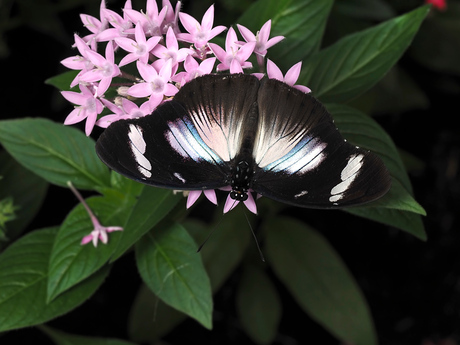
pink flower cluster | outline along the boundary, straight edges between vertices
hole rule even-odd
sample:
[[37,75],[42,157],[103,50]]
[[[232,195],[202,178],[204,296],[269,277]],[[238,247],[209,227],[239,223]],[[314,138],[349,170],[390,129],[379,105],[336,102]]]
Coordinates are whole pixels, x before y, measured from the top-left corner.
[[[131,0],[126,1],[121,15],[107,8],[102,0],[99,18],[84,14],[80,16],[84,26],[91,32],[83,37],[75,34],[75,47],[79,54],[60,61],[64,66],[79,72],[69,86],[79,88],[80,92],[63,91],[62,95],[75,106],[63,123],[69,125],[85,121],[85,132],[89,137],[95,125],[105,128],[115,121],[142,117],[150,114],[161,104],[174,96],[184,84],[201,75],[224,71],[232,73],[244,73],[244,69],[249,69],[253,67],[248,60],[252,54],[256,54],[259,70],[266,70],[268,77],[278,79],[304,92],[311,92],[307,87],[295,84],[300,72],[301,62],[294,65],[284,76],[279,68],[270,60],[264,61],[267,50],[285,37],[279,36],[270,38],[271,20],[267,21],[256,34],[240,24],[236,26],[244,41],[239,41],[236,32],[232,27],[228,29],[224,48],[209,41],[227,29],[223,26],[214,26],[214,6],[208,9],[200,22],[188,14],[180,12],[181,5],[180,1],[173,7],[169,0],[163,0],[160,10],[155,0],[147,0],[145,12],[132,9]],[[189,195],[187,207],[194,203],[202,191],[192,191]],[[256,213],[255,202],[251,193],[245,204],[252,212]],[[228,198],[223,212],[230,211],[238,202]],[[85,243],[98,238],[105,241],[105,237],[93,233],[84,239]],[[209,200],[216,203],[215,191],[204,191]],[[117,96],[110,99],[105,95],[109,88],[117,91]],[[263,77],[264,73],[253,73],[259,79]],[[186,31],[181,33],[179,22]]]
[[[75,46],[79,54],[62,60],[62,64],[70,69],[79,71],[70,87],[78,86],[81,92],[63,91],[61,95],[76,106],[63,123],[69,125],[86,120],[85,129],[86,135],[90,135],[95,125],[105,128],[112,122],[122,119],[137,118],[151,114],[157,106],[176,94],[181,86],[198,76],[223,71],[234,73],[243,73],[243,69],[253,68],[252,63],[246,60],[255,53],[260,68],[267,71],[268,77],[279,79],[305,92],[310,92],[305,86],[294,85],[300,72],[301,63],[294,65],[284,78],[279,68],[268,59],[265,69],[264,58],[269,48],[285,38],[281,36],[270,38],[271,20],[267,21],[256,35],[242,25],[236,25],[244,41],[239,41],[234,29],[230,28],[226,34],[225,49],[209,41],[227,29],[223,26],[213,27],[214,17],[214,6],[208,9],[200,22],[188,14],[180,12],[181,2],[173,8],[169,0],[163,0],[163,5],[160,11],[155,0],[147,0],[145,12],[132,9],[131,0],[127,0],[123,9],[123,16],[107,8],[102,0],[100,7],[100,19],[82,13],[81,20],[91,34],[81,37],[75,34]],[[109,87],[117,90],[118,96],[113,99],[106,98],[105,94]],[[101,116],[102,111],[106,108],[109,114]],[[181,32],[179,22],[184,27],[186,32]],[[264,74],[254,73],[260,79]],[[124,71],[124,67],[136,73]],[[115,60],[115,54],[119,55],[120,59]],[[103,54],[97,50],[104,50]],[[218,63],[215,69],[216,59]]]

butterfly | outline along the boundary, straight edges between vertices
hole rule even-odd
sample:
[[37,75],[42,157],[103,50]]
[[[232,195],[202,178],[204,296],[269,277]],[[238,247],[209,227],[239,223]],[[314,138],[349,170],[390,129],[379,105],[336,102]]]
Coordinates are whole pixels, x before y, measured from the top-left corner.
[[145,117],[114,122],[102,133],[96,144],[96,151],[101,160],[113,170],[129,178],[149,185],[178,190],[207,190],[231,186],[230,197],[236,201],[245,201],[251,192],[294,206],[313,208],[337,208],[362,204],[378,199],[389,190],[391,183],[390,175],[381,159],[373,153],[349,144],[340,134],[327,110],[316,98],[275,79],[259,78],[243,74],[201,76],[185,84],[174,97],[157,108],[152,114]]

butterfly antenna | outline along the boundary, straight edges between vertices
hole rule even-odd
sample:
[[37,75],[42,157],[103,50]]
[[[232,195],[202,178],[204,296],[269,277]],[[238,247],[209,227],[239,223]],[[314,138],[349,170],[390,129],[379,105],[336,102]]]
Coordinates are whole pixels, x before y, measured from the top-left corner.
[[251,232],[253,236],[258,250],[262,261],[265,262],[265,259],[260,247],[259,244],[258,240],[255,233],[253,229],[246,213],[244,209],[242,207],[243,213],[247,221],[250,228]]
[[218,223],[210,232],[206,238],[200,246],[198,247],[197,252],[197,253],[200,252],[203,247],[211,237],[215,230],[220,224],[221,223],[223,218],[221,218]]

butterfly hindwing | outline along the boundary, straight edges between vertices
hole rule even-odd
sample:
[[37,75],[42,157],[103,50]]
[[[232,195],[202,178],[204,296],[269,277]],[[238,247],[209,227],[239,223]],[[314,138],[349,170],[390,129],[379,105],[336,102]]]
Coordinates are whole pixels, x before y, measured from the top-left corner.
[[312,96],[301,92],[275,80],[266,80],[259,89],[258,103],[260,124],[254,147],[255,172],[253,180],[253,189],[262,195],[286,203],[302,207],[319,208],[333,208],[361,204],[376,199],[386,193],[390,186],[389,175],[382,161],[375,155],[347,143],[340,134],[334,124],[331,116],[323,106]]

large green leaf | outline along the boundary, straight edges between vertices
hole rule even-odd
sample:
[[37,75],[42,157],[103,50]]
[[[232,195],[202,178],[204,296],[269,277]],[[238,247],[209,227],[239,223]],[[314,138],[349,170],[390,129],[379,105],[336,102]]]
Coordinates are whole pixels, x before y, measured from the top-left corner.
[[[81,241],[84,236],[89,235],[94,228],[88,214],[83,205],[79,204],[71,211],[62,224],[56,237],[50,258],[49,267],[48,290],[48,299],[51,300],[97,271],[108,262],[117,245],[117,240],[122,234],[118,231],[114,232],[109,235],[109,242],[106,244],[99,242],[97,249],[90,243],[81,246]],[[134,200],[127,198],[106,197],[93,197],[86,200],[89,206],[100,222],[104,226],[122,226],[125,222],[131,208],[134,203]]]
[[244,268],[239,285],[236,300],[236,304],[239,317],[242,326],[250,337],[258,344],[271,344],[276,336],[279,322],[281,318],[281,302],[273,283],[261,268],[253,264],[247,264]]
[[35,231],[23,237],[5,250],[0,256],[0,332],[44,323],[65,313],[75,308],[87,300],[103,282],[109,271],[109,265],[103,268],[84,281],[64,293],[51,302],[47,304],[47,286],[49,257],[56,233],[58,228],[51,228]]
[[22,165],[51,183],[61,186],[66,186],[69,180],[79,189],[95,189],[110,186],[109,181],[110,174],[108,168],[100,161],[95,152],[93,140],[74,128],[55,123],[47,119],[35,118],[24,118],[26,119],[0,121],[0,141],[8,152]]
[[212,329],[212,300],[211,285],[200,256],[196,251],[197,247],[193,239],[181,225],[175,223],[165,222],[162,227],[157,227],[151,231],[136,244],[136,258],[140,274],[149,287],[162,301],[194,318],[207,328]]
[[[200,252],[211,283],[213,293],[217,292],[241,261],[252,239],[249,227],[240,226],[246,222],[243,212],[236,210],[224,216],[222,220],[207,226],[199,222],[188,220],[182,224],[194,238],[196,243],[203,243],[210,231],[216,230]],[[148,289],[142,286],[135,300],[129,320],[129,332],[132,339],[139,342],[153,342],[165,335],[186,318],[184,314],[162,302]],[[252,250],[257,251],[255,244]]]
[[175,194],[170,190],[145,186],[142,191],[136,203],[133,207],[129,216],[124,226],[124,230],[118,240],[117,247],[111,259],[112,262],[122,255],[144,235],[166,216],[177,204],[183,197],[181,193]]
[[266,243],[266,254],[276,274],[290,292],[301,308],[332,334],[342,341],[358,345],[374,345],[378,343],[372,319],[365,299],[357,284],[341,259],[324,237],[303,223],[286,217],[268,219],[263,226],[267,232]]
[[[18,208],[15,212],[16,218],[8,222],[6,227],[8,240],[15,239],[33,219],[39,210],[45,198],[48,187],[48,183],[44,180],[19,164],[7,153],[7,152],[3,151],[0,154],[0,176],[3,176],[0,180],[0,200],[11,196],[15,204]],[[0,248],[8,242],[1,242]]]
[[294,64],[303,60],[318,50],[324,31],[329,13],[333,3],[333,0],[260,0],[256,2],[238,19],[237,23],[241,24],[251,29],[254,33],[258,31],[267,20],[272,19],[272,28],[270,37],[279,36],[283,36],[286,38],[276,45],[269,49],[268,57],[272,60],[281,68],[285,71]]
[[380,80],[401,56],[410,44],[429,10],[429,6],[425,6],[411,12],[366,30],[347,36],[305,61],[298,83],[306,85],[312,89],[313,94],[324,102],[342,102],[350,100],[367,90]]

